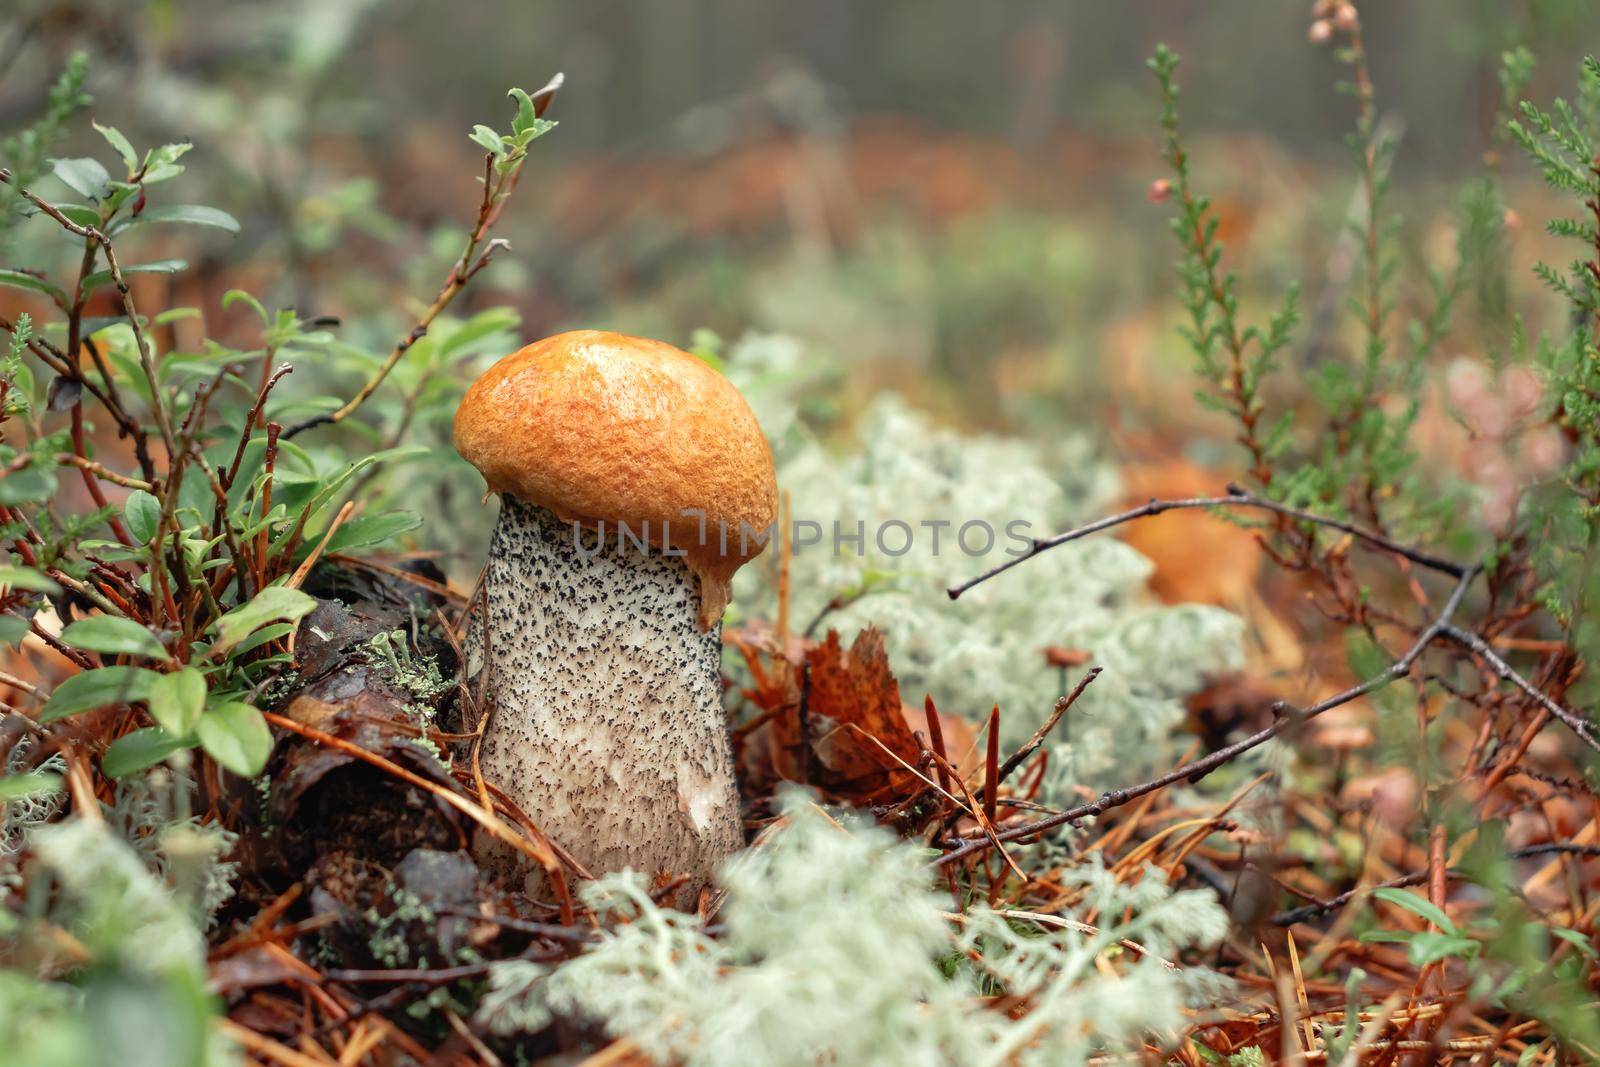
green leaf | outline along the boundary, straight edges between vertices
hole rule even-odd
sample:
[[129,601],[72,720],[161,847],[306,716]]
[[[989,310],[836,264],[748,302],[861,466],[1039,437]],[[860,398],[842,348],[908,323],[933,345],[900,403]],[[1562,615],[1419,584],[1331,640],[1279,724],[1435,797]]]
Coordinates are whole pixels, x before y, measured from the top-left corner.
[[166,660],[170,656],[162,643],[144,626],[129,619],[102,615],[74,622],[62,631],[61,640],[74,647],[102,653],[134,655]]
[[48,723],[73,714],[147,699],[154,683],[163,676],[149,669],[127,666],[111,666],[83,672],[69,678],[57,686],[40,712],[40,723]]
[[29,633],[29,625],[24,619],[8,614],[0,614],[0,645],[17,646],[22,639]]
[[236,236],[242,229],[237,219],[226,211],[205,205],[179,204],[147,208],[136,215],[124,217],[111,227],[112,235],[146,224],[184,224],[219,229]]
[[178,142],[161,146],[146,153],[143,168],[143,184],[149,185],[168,180],[183,173],[184,167],[175,163],[193,147],[190,142]]
[[27,773],[0,777],[0,802],[59,792],[62,784],[62,778],[57,774],[46,771],[35,771]]
[[207,690],[204,674],[192,667],[186,667],[177,672],[163,675],[153,684],[147,700],[148,709],[152,718],[171,735],[181,737],[191,734],[203,712]]
[[147,727],[130,732],[112,743],[102,757],[102,771],[109,777],[116,779],[144,769],[162,761],[176,751],[189,747],[192,742],[182,738],[174,738],[158,727]]
[[475,126],[473,132],[469,135],[470,139],[484,148],[489,152],[498,155],[503,151],[503,139],[497,132],[486,126],[480,124]]
[[[131,329],[127,326],[125,315],[119,313],[114,315],[100,316],[85,315],[82,320],[82,335],[86,338],[97,338],[106,346],[115,348],[120,347],[130,350],[134,349],[134,341]],[[140,368],[136,360],[127,360],[127,369],[136,372]],[[117,351],[111,351],[110,355],[117,355]]]
[[58,584],[47,576],[32,568],[13,565],[0,565],[0,591],[13,589],[50,594],[59,594],[61,590]]
[[160,183],[179,176],[185,172],[185,166],[175,164],[162,164],[150,168],[145,173],[143,184],[148,185]]
[[1366,943],[1397,943],[1408,944],[1416,934],[1411,931],[1401,931],[1373,930],[1362,933],[1357,940]]
[[316,607],[316,600],[302,591],[282,586],[270,586],[259,593],[250,601],[225,614],[215,623],[218,636],[212,650],[214,654],[231,648],[260,627],[270,622],[285,621],[296,621],[308,614]]
[[0,480],[0,505],[13,505],[46,500],[54,494],[57,484],[54,472],[36,464],[12,472]]
[[[125,276],[137,274],[175,274],[188,268],[187,261],[180,259],[166,259],[121,267],[121,273]],[[114,277],[108,269],[91,273],[83,279],[82,286],[83,291],[87,292],[112,282]]]
[[[403,446],[369,453],[330,476],[323,472],[313,479],[307,479],[291,486],[288,478],[279,478],[285,489],[280,498],[292,515],[306,514],[307,530],[317,529],[313,523],[322,509],[328,506],[345,484],[356,475],[376,463],[424,455],[429,451],[424,446]],[[286,530],[282,537],[286,538],[290,535]]]
[[433,335],[436,340],[439,356],[443,358],[460,351],[477,342],[503,331],[515,328],[520,323],[520,317],[514,309],[501,307],[489,309],[479,313],[452,330],[435,330]]
[[81,195],[97,201],[109,191],[110,176],[103,166],[95,159],[87,157],[52,159],[53,172],[57,178]]
[[20,270],[0,268],[0,285],[43,293],[59,304],[64,304],[68,301],[65,292],[50,282]]
[[225,310],[237,302],[244,302],[253,309],[260,318],[264,327],[270,325],[271,319],[263,306],[257,298],[244,290],[232,289],[225,293],[221,300],[221,307]]
[[159,326],[182,320],[194,319],[202,317],[199,309],[194,307],[176,307],[157,313],[152,321]]
[[197,732],[202,747],[221,766],[244,777],[254,777],[261,772],[272,750],[273,742],[271,733],[260,711],[247,703],[230,702],[213,707],[199,721]]
[[422,526],[421,517],[408,512],[391,512],[373,516],[360,516],[341,525],[329,540],[324,550],[328,554],[380,544],[398,534]]
[[1584,955],[1592,959],[1600,958],[1600,950],[1596,949],[1590,937],[1579,931],[1564,927],[1553,927],[1550,932],[1555,936],[1572,944]]
[[236,653],[244,653],[269,642],[286,636],[296,630],[296,625],[292,623],[275,623],[260,628],[242,641],[235,648]]
[[161,515],[161,506],[158,500],[149,492],[142,490],[133,490],[124,503],[124,516],[129,532],[142,543],[147,544],[154,538]]
[[124,162],[130,174],[138,168],[138,156],[128,139],[116,128],[111,126],[104,126],[92,120],[92,125],[118,153]]
[[1373,890],[1372,895],[1376,898],[1410,911],[1424,918],[1445,933],[1453,936],[1459,934],[1458,928],[1441,909],[1425,898],[1401,889],[1384,887]]
[[519,135],[532,128],[538,120],[535,107],[531,98],[525,91],[519,88],[513,88],[507,94],[518,101],[518,110],[512,124],[513,133]]
[[1433,931],[1422,931],[1411,939],[1408,951],[1408,957],[1413,966],[1420,967],[1448,958],[1474,959],[1482,949],[1480,943],[1469,938]]
[[55,205],[56,209],[66,218],[77,225],[87,227],[99,226],[100,216],[98,209],[86,205],[63,203]]

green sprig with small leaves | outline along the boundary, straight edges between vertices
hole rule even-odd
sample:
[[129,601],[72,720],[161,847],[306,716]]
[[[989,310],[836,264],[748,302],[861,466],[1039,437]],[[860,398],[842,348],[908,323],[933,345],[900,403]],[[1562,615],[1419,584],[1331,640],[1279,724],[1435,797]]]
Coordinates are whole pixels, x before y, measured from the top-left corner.
[[[318,602],[300,588],[318,557],[382,545],[421,522],[405,511],[357,515],[350,497],[380,465],[422,452],[401,440],[437,369],[498,341],[515,318],[497,309],[460,323],[440,316],[505,243],[490,234],[518,181],[530,144],[555,126],[543,116],[561,83],[559,77],[537,93],[511,90],[517,108],[507,135],[478,126],[471,138],[486,148],[481,205],[463,249],[435,300],[389,356],[381,360],[341,342],[325,320],[268,308],[244,290],[228,291],[221,308],[247,307],[260,323],[258,347],[239,349],[209,339],[199,353],[179,350],[167,340],[166,327],[199,313],[191,308],[140,309],[128,278],[187,271],[185,259],[125,259],[120,249],[155,226],[182,226],[235,235],[241,224],[221,208],[165,198],[165,184],[181,177],[191,144],[180,142],[140,150],[116,127],[93,124],[117,160],[113,169],[94,156],[43,159],[71,113],[86,105],[83,62],[75,59],[54,89],[47,117],[7,147],[0,185],[8,194],[6,225],[53,226],[76,241],[76,262],[65,272],[33,267],[0,269],[0,283],[46,303],[51,313],[0,320],[0,545],[0,640],[13,645],[30,635],[52,647],[76,669],[50,689],[32,689],[34,729],[44,730],[106,708],[127,711],[109,722],[100,768],[111,778],[132,774],[196,747],[219,767],[246,777],[262,772],[274,743],[258,703],[291,664],[294,632]],[[409,354],[419,369],[401,374],[406,408],[389,447],[369,448],[354,458],[290,441],[296,432],[345,420],[376,392]],[[302,357],[330,355],[375,369],[352,397],[286,431],[279,420],[308,401],[277,401],[273,391]],[[106,416],[131,455],[96,456],[91,431],[96,417]],[[93,507],[75,511],[62,503],[60,476],[80,477]],[[52,177],[69,195],[59,200],[34,188]],[[117,315],[90,315],[107,290]],[[62,622],[58,629],[40,621],[47,605]],[[127,493],[114,502],[107,487]],[[137,472],[116,469],[131,459]]]
[[1162,45],[1148,63],[1160,86],[1165,147],[1164,156],[1174,180],[1159,187],[1156,198],[1174,197],[1177,211],[1170,224],[1183,252],[1179,270],[1188,322],[1180,329],[1196,357],[1200,374],[1207,387],[1196,394],[1199,403],[1230,416],[1239,426],[1238,441],[1250,457],[1252,477],[1268,488],[1275,477],[1272,460],[1282,449],[1290,423],[1287,415],[1272,426],[1263,426],[1264,404],[1260,392],[1261,384],[1279,365],[1279,359],[1299,321],[1298,287],[1291,286],[1264,330],[1239,321],[1238,275],[1221,269],[1224,247],[1217,235],[1219,223],[1208,197],[1192,190],[1188,155],[1179,135],[1179,87],[1174,79],[1180,58]]

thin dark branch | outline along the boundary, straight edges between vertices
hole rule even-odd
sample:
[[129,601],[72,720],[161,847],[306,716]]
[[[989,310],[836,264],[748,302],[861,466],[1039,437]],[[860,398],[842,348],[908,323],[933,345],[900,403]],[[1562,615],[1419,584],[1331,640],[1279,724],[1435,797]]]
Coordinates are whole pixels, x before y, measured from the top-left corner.
[[[255,401],[244,422],[233,458],[226,471],[220,473],[220,481],[223,489],[231,489],[239,471],[254,429],[260,418],[270,391],[283,377],[293,372],[293,365],[286,363],[281,364],[269,374],[266,369],[271,357],[270,353],[264,360],[262,381],[256,395]],[[213,527],[222,525],[225,506],[219,501],[219,510],[213,515]]]
[[125,488],[149,491],[155,488],[151,483],[115,472],[100,464],[73,453],[60,453],[55,456],[57,463],[66,466],[73,466],[93,474],[97,477]]
[[582,944],[595,940],[595,930],[590,927],[561,925],[490,913],[486,914],[474,907],[448,904],[435,904],[432,909],[438,913],[469,919],[475,922],[488,922],[502,928],[562,942]]
[[[1429,880],[1431,871],[1424,869],[1366,887],[1359,887],[1325,900],[1275,914],[1270,921],[1276,926],[1290,926],[1344,906],[1359,895],[1381,888],[1403,888],[1423,884]],[[1512,850],[1507,856],[1514,860],[1554,854],[1567,854],[1589,856],[1600,856],[1600,846],[1565,843],[1548,843]],[[1451,877],[1461,878],[1461,874],[1456,868],[1449,868],[1446,873]]]
[[1180,782],[1195,783],[1244,753],[1329,710],[1350,703],[1408,674],[1422,653],[1442,635],[1480,569],[1474,565],[1461,576],[1438,616],[1420,632],[1414,643],[1389,668],[1374,677],[1304,709],[1297,709],[1280,700],[1273,705],[1274,721],[1262,730],[1199,759],[1138,785],[1107,791],[1095,800],[1064,811],[1059,814],[1011,828],[994,837],[969,840],[933,862],[933,867],[947,864],[990,847],[995,842],[1007,842],[1036,836],[1054,828],[1103,813]]
[[1600,739],[1596,738],[1593,727],[1586,719],[1553,700],[1528,681],[1493,650],[1481,636],[1451,624],[1447,624],[1440,630],[1443,635],[1463,645],[1486,662],[1491,671],[1502,679],[1510,682],[1566,726],[1592,750],[1600,752]]
[[953,601],[972,588],[1050,549],[1135,520],[1175,510],[1202,509],[1229,507],[1261,510],[1346,533],[1382,551],[1400,556],[1422,566],[1459,579],[1467,573],[1467,568],[1456,562],[1398,542],[1384,535],[1342,520],[1292,507],[1254,494],[1230,484],[1224,496],[1161,500],[1153,499],[1138,507],[1047,538],[1036,538],[1028,551],[949,589],[948,594]]

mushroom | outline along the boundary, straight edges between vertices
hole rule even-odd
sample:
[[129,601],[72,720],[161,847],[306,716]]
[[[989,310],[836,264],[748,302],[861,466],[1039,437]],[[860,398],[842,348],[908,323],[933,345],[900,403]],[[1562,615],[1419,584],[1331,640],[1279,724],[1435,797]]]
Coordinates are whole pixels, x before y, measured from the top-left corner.
[[[776,511],[775,471],[767,443],[745,399],[706,362],[662,342],[600,331],[575,331],[540,340],[495,363],[468,389],[455,417],[453,442],[502,500],[485,571],[486,608],[469,645],[469,671],[487,664],[483,770],[547,833],[594,874],[630,868],[653,878],[684,877],[678,900],[691,902],[721,862],[744,842],[720,673],[721,621],[734,571],[763,549]],[[515,861],[487,844],[482,850],[503,867]]]

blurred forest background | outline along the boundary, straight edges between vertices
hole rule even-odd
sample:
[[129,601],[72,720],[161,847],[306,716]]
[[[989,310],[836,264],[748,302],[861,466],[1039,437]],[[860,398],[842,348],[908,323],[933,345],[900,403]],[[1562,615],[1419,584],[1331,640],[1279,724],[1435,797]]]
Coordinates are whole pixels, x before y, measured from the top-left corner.
[[[556,134],[539,142],[499,231],[512,242],[453,312],[514,308],[524,340],[583,325],[640,333],[703,349],[758,333],[798,339],[809,373],[827,382],[809,394],[812,426],[844,425],[871,397],[891,388],[948,426],[1042,438],[1089,435],[1140,491],[1187,491],[1238,460],[1214,417],[1192,402],[1192,358],[1181,339],[1167,207],[1148,203],[1151,182],[1164,174],[1146,58],[1160,40],[1186,55],[1185,125],[1252,317],[1299,279],[1309,322],[1291,355],[1301,369],[1358,346],[1355,322],[1340,314],[1357,257],[1339,222],[1358,203],[1359,181],[1345,145],[1354,105],[1332,87],[1345,75],[1331,52],[1306,45],[1307,9],[1286,3],[1009,4],[982,14],[943,0],[792,4],[715,0],[436,4],[405,0],[317,0],[234,3],[17,0],[0,29],[0,129],[15,128],[44,109],[46,89],[74,52],[89,53],[90,114],[142,143],[191,140],[185,198],[225,208],[243,223],[240,236],[143,235],[138,257],[186,256],[188,271],[135,278],[136,295],[201,312],[170,327],[175,347],[254,343],[255,319],[245,305],[220,306],[227,288],[248,288],[267,304],[338,319],[337,343],[381,352],[434,292],[476,204],[480,151],[465,134],[504,107],[503,90],[566,72]],[[1453,263],[1464,190],[1489,166],[1531,224],[1508,216],[1501,264],[1516,278],[1553,243],[1540,230],[1549,196],[1493,130],[1501,53],[1525,45],[1538,57],[1530,98],[1557,93],[1600,28],[1600,11],[1584,4],[1421,1],[1363,13],[1382,124],[1399,142],[1389,206],[1401,214],[1400,270],[1417,278]],[[1510,308],[1502,281],[1484,276],[1435,367],[1476,382],[1518,312],[1535,331],[1559,305],[1552,296]],[[395,467],[378,487],[428,494],[462,525],[421,529],[420,544],[475,561],[488,532],[447,449],[433,457]],[[400,375],[376,409],[388,426],[443,445],[468,366],[429,382]],[[1475,455],[1444,413],[1419,425],[1444,471],[1506,483],[1488,493],[1510,500],[1502,441]],[[294,392],[347,393],[367,368],[342,363],[299,358]],[[81,121],[53,154],[97,153],[99,137]],[[1421,318],[1429,293],[1402,290],[1399,322]],[[23,228],[10,240],[57,242],[43,227]],[[1173,468],[1177,461],[1224,468],[1201,476]],[[0,259],[37,262],[33,249],[10,248]]]
[[[949,0],[822,0],[802,5],[746,0],[425,3],[418,0],[11,1],[0,31],[0,129],[40,113],[46,88],[73,51],[90,52],[94,116],[143,143],[192,139],[188,196],[229,210],[245,224],[239,240],[215,240],[179,281],[215,337],[229,332],[207,279],[246,264],[240,279],[267,301],[360,322],[371,311],[399,314],[397,296],[426,297],[475,201],[478,149],[463,135],[497,108],[507,84],[534,86],[559,69],[569,78],[556,115],[563,127],[535,152],[504,231],[514,246],[466,300],[517,307],[528,338],[576,325],[601,325],[689,342],[694,329],[784,331],[845,358],[858,391],[887,380],[959,423],[1046,433],[1070,421],[1137,428],[1151,409],[1163,412],[1162,434],[1186,434],[1171,404],[1187,400],[1165,212],[1144,203],[1149,182],[1162,174],[1145,58],[1160,39],[1187,57],[1186,123],[1241,272],[1275,293],[1290,273],[1334,254],[1327,240],[1355,185],[1342,145],[1351,106],[1329,88],[1341,76],[1332,54],[1304,46],[1305,5],[1275,2],[1010,3],[982,13]],[[1448,255],[1458,194],[1443,178],[1468,173],[1491,144],[1500,52],[1525,43],[1541,60],[1530,97],[1552,96],[1600,29],[1600,9],[1581,3],[1420,0],[1363,12],[1383,114],[1400,134],[1395,200],[1413,238],[1435,222],[1442,248],[1406,248],[1412,258]],[[98,151],[98,137],[82,123],[60,154]],[[1326,278],[1304,277],[1310,308]],[[434,260],[413,254],[437,234]]]

